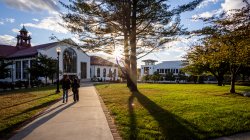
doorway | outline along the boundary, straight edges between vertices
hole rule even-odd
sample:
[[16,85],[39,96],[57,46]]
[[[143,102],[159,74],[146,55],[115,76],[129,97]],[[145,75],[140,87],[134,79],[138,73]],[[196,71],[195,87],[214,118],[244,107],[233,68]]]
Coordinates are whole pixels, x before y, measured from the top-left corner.
[[81,79],[86,79],[87,77],[87,63],[85,62],[81,62]]

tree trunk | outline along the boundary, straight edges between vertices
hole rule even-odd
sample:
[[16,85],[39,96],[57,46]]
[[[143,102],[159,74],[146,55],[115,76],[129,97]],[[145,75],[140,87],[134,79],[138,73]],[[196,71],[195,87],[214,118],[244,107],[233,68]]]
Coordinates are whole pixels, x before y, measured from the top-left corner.
[[128,12],[123,14],[127,16],[124,17],[124,46],[125,62],[125,68],[126,72],[125,74],[127,82],[127,87],[129,87],[130,88],[132,81],[130,77],[130,64],[129,49],[129,45],[128,40],[129,42],[130,26],[130,14],[129,14],[131,10],[130,7],[130,5],[127,6],[126,4],[124,5],[128,7],[126,8],[127,7],[123,7],[127,10],[124,10],[124,12]]
[[138,91],[137,86],[137,70],[136,53],[136,17],[137,0],[133,0],[132,3],[132,11],[131,24],[130,41],[130,45],[131,49],[130,58],[131,69],[130,73],[131,77],[130,77],[132,81],[130,88],[131,91]]
[[231,82],[230,93],[235,93],[235,85],[236,77],[236,73],[234,72],[232,72],[231,77]]
[[52,85],[54,85],[54,74],[52,74],[52,80],[51,78],[52,82]]
[[223,75],[220,75],[220,74],[215,78],[217,78],[218,84],[218,86],[222,86],[223,85],[223,81],[224,79]]
[[45,76],[45,83],[47,86],[47,76]]

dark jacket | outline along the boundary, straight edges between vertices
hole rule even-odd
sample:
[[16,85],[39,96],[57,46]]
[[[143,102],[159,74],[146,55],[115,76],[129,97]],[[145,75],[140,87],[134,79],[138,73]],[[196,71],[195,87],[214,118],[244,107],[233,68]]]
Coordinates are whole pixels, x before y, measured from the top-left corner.
[[66,80],[62,80],[62,89],[70,89],[71,82],[70,79],[64,79]]
[[77,79],[74,79],[74,80],[71,86],[72,87],[72,91],[78,90],[78,89],[80,86],[79,81],[78,83]]

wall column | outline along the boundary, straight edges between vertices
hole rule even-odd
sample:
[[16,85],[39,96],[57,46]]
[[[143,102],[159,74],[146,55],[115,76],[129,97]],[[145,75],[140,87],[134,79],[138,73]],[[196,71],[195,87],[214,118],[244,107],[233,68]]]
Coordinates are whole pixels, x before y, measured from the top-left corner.
[[[30,73],[28,73],[28,74],[29,87],[31,87],[31,81],[30,77],[31,77]],[[28,60],[28,68],[32,67],[31,66],[31,60]]]
[[19,61],[21,62],[21,76],[20,80],[23,80],[23,60]]

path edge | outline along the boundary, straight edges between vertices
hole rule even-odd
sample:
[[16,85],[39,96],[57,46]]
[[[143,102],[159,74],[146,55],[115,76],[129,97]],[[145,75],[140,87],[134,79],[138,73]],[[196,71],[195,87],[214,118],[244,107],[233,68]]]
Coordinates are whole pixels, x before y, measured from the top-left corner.
[[[30,118],[26,120],[20,124],[12,131],[8,137],[6,137],[6,139],[7,140],[14,136],[15,135],[19,132],[26,126],[28,125],[35,120],[40,117],[50,112],[46,112],[50,110],[48,109],[53,105],[62,100],[62,97],[59,98],[53,101],[46,107],[42,110],[40,111]],[[3,139],[4,140],[5,140],[5,138]]]
[[117,128],[115,124],[114,118],[110,115],[110,113],[103,100],[96,88],[94,84],[93,85],[95,90],[98,96],[99,100],[101,104],[102,109],[105,115],[106,119],[108,123],[108,125],[110,129],[113,136],[114,140],[122,140],[122,139]]

